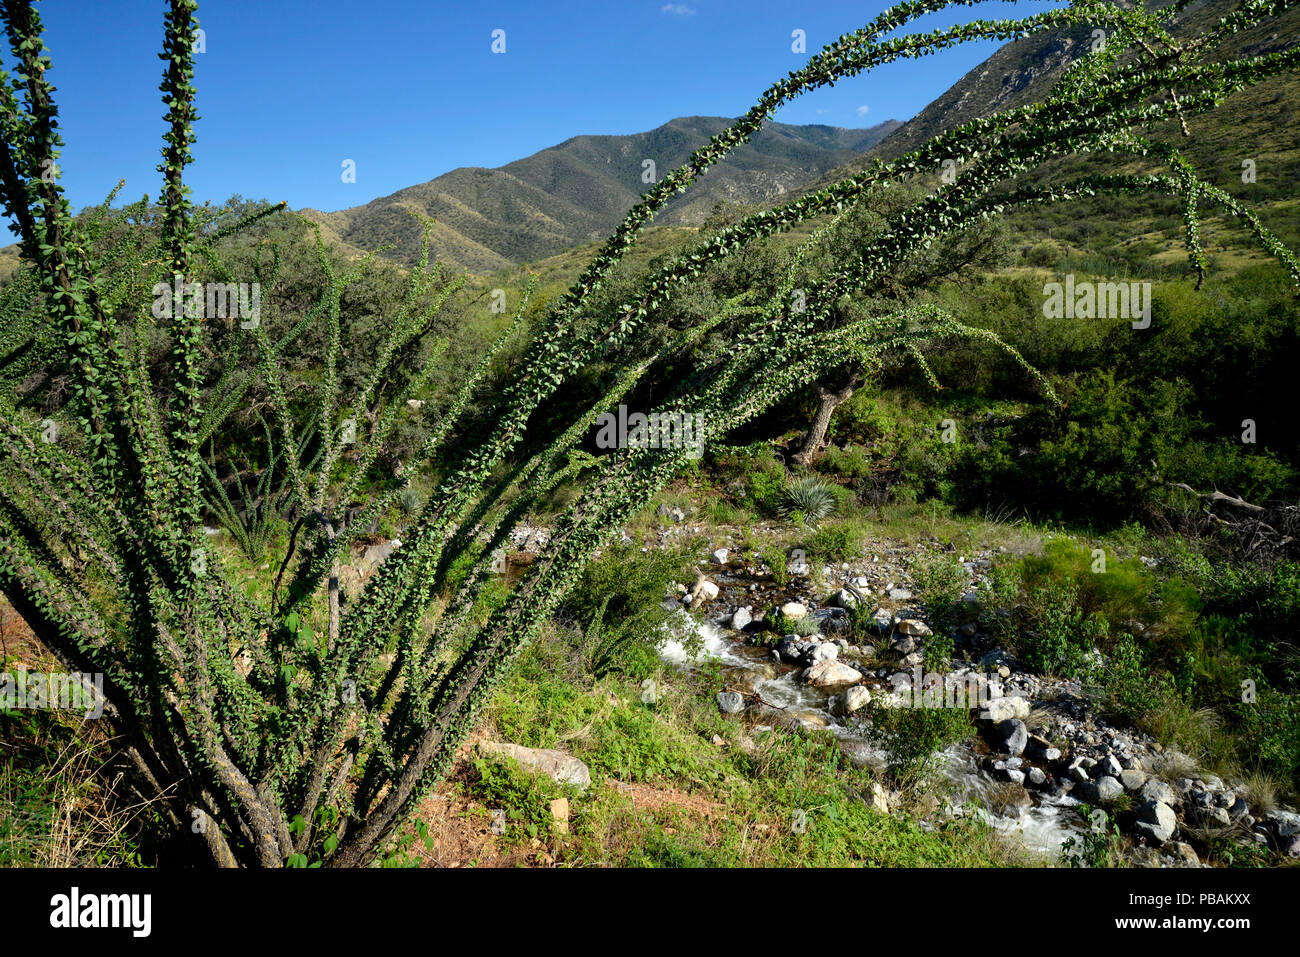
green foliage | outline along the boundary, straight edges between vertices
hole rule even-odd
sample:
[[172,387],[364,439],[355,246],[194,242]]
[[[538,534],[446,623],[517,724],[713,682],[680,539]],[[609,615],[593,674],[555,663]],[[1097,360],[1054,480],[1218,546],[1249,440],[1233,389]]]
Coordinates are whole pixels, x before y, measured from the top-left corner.
[[1104,645],[1109,633],[1109,624],[1104,616],[1097,612],[1086,612],[1082,606],[1078,587],[1071,581],[1056,581],[1033,588],[1028,595],[1030,627],[1022,633],[1018,651],[1028,666],[1043,673],[1071,677],[1091,676],[1096,666],[1096,660],[1092,656],[1093,649]]
[[686,552],[656,549],[643,553],[637,546],[622,544],[606,549],[602,556],[587,565],[578,584],[566,599],[563,610],[584,631],[579,650],[584,670],[598,678],[613,673],[623,673],[638,679],[647,677],[658,668],[658,650],[670,635],[669,625],[675,614],[663,606],[663,599],[672,582],[683,579],[687,570]]
[[935,771],[945,749],[970,738],[976,732],[966,709],[934,707],[889,707],[873,699],[867,707],[871,725],[868,733],[893,756],[894,762],[890,770],[900,781],[910,785],[926,778]]
[[835,511],[836,499],[831,487],[821,480],[809,475],[795,480],[788,485],[784,494],[781,507],[781,516],[814,529]]
[[840,563],[856,559],[861,553],[866,531],[861,524],[852,520],[843,520],[835,523],[821,526],[805,540],[805,548],[810,560],[814,559],[825,562]]
[[[886,353],[906,353],[929,384],[938,381],[921,349],[946,339],[997,347],[1051,400],[1053,386],[995,331],[963,323],[937,303],[889,293],[924,282],[937,248],[1010,209],[1100,197],[1161,194],[1181,200],[1191,270],[1205,272],[1198,209],[1213,205],[1246,224],[1257,242],[1300,281],[1300,263],[1234,196],[1200,177],[1179,151],[1145,136],[1160,121],[1206,113],[1231,93],[1296,68],[1295,50],[1225,60],[1223,45],[1244,26],[1266,26],[1279,11],[1252,2],[1208,25],[1179,58],[1148,52],[1169,42],[1160,18],[1142,9],[1095,2],[906,34],[907,24],[965,0],[922,0],[893,8],[814,55],[643,193],[567,291],[530,307],[535,278],[497,319],[456,324],[487,292],[428,264],[434,224],[422,217],[419,259],[408,273],[331,253],[318,223],[291,236],[277,229],[281,207],[195,210],[183,178],[193,140],[195,2],[172,0],[165,18],[162,95],[166,108],[160,205],[72,214],[60,184],[40,175],[62,146],[38,18],[28,2],[2,8],[12,57],[0,81],[3,209],[18,230],[28,296],[3,344],[5,363],[44,360],[46,410],[76,439],[44,441],[29,395],[0,394],[0,587],[45,644],[106,677],[111,734],[130,741],[144,788],[169,787],[153,805],[181,834],[197,810],[214,822],[192,846],[220,866],[360,866],[381,858],[423,796],[446,771],[492,695],[626,522],[676,478],[696,468],[686,449],[635,448],[596,456],[583,449],[597,416],[631,396],[655,411],[702,416],[711,441],[746,428],[833,370],[880,367]],[[1106,47],[1073,63],[1044,104],[1028,103],[947,130],[911,152],[695,237],[632,278],[618,268],[655,216],[800,94],[897,60],[929,55],[961,42],[1002,41],[1081,25],[1109,30]],[[204,441],[230,430],[227,470],[241,442],[237,410],[266,409],[301,523],[256,601],[201,534]],[[649,707],[619,707],[591,729],[594,768],[639,779],[718,780],[724,774],[688,739],[668,738]],[[178,308],[165,323],[144,308],[155,285],[256,280],[268,287],[266,320],[249,327]],[[344,609],[334,574],[372,527],[389,518],[413,477],[432,491],[392,552]],[[555,505],[554,533],[518,581],[499,575],[492,557],[548,503]],[[941,492],[952,455],[929,426],[927,441],[901,450],[905,465]],[[1116,416],[1103,406],[1096,414],[1127,463],[1144,448],[1124,433],[1125,416],[1143,401],[1129,395]],[[804,841],[814,862],[845,855],[845,831],[826,826]],[[802,797],[865,826],[871,815],[828,796],[820,776]],[[339,843],[319,861],[319,809],[341,806]],[[752,252],[767,280],[706,283]],[[592,595],[579,627],[599,645],[610,604]],[[940,742],[956,731],[930,712],[906,741]],[[812,550],[836,558],[857,542],[842,523]],[[1076,620],[1096,595],[1075,585],[1056,625]],[[300,257],[281,288],[282,251],[297,243],[316,252],[309,270]],[[957,181],[931,190],[924,181],[949,157],[962,169]],[[1059,174],[1055,161],[1083,153],[1104,166]],[[316,429],[316,465],[293,453],[307,427]],[[814,229],[790,251],[768,240],[807,224]],[[1086,473],[1059,444],[1048,449],[1065,468]],[[411,416],[409,400],[433,402],[437,416]],[[1173,385],[1150,407],[1175,408]],[[1132,174],[1135,156],[1158,172]]]
[[953,651],[952,631],[966,618],[965,594],[969,588],[970,578],[963,565],[953,557],[940,553],[930,553],[916,559],[911,570],[912,576],[918,588],[928,621],[934,633],[926,642],[927,654],[933,656],[936,661],[951,659]]
[[1122,836],[1118,826],[1106,812],[1081,803],[1076,808],[1077,814],[1089,824],[1086,829],[1070,836],[1062,843],[1061,860],[1068,868],[1096,868],[1111,867],[1119,865],[1118,846]]
[[521,842],[549,834],[552,820],[550,802],[561,797],[575,797],[576,792],[555,782],[544,774],[528,772],[507,756],[476,757],[472,762],[472,776],[467,792],[490,809],[504,812],[505,836],[508,841]]

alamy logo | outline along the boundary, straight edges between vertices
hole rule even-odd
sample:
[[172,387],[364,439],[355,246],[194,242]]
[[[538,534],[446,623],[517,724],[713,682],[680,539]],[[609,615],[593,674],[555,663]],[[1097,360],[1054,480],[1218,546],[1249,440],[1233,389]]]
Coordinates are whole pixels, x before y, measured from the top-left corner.
[[1151,284],[1147,282],[1108,282],[1096,283],[1089,281],[1076,282],[1073,274],[1067,274],[1064,282],[1047,282],[1042,289],[1045,299],[1043,313],[1046,318],[1119,318],[1132,320],[1133,329],[1146,329],[1151,323]]
[[6,672],[0,673],[0,709],[63,710],[84,711],[87,719],[101,718],[104,709],[103,674],[29,672],[20,666],[13,674]]
[[619,405],[617,416],[612,412],[603,413],[595,421],[600,430],[595,438],[597,447],[603,449],[628,448],[685,449],[689,458],[698,459],[702,456],[704,437],[703,414],[667,413],[628,413],[626,405]]
[[219,319],[224,318],[239,318],[241,329],[256,329],[260,321],[261,292],[259,283],[186,283],[178,273],[172,284],[156,283],[152,289],[153,301],[152,314],[157,319],[174,319],[180,313],[189,318]]
[[82,894],[77,886],[73,886],[69,894],[56,894],[51,899],[50,926],[54,928],[130,928],[136,938],[148,937],[151,932],[151,894]]

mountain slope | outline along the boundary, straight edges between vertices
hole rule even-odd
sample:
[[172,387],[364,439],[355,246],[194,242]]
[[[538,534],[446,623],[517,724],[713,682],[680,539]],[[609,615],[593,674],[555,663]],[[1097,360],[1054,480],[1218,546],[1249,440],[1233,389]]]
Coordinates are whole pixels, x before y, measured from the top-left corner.
[[[411,211],[434,217],[433,256],[479,274],[555,254],[608,234],[649,186],[642,179],[646,160],[652,160],[657,178],[683,163],[693,151],[733,121],[716,117],[684,117],[650,131],[628,135],[582,135],[496,169],[465,167],[354,208],[330,213],[304,209],[304,214],[323,225],[328,236],[347,246],[367,250],[398,241],[388,257],[413,264],[419,250],[420,228]],[[763,204],[803,189],[807,183],[879,143],[901,125],[891,120],[866,129],[772,124],[702,177],[689,193],[674,200],[655,221],[663,225],[697,225],[720,200]]]

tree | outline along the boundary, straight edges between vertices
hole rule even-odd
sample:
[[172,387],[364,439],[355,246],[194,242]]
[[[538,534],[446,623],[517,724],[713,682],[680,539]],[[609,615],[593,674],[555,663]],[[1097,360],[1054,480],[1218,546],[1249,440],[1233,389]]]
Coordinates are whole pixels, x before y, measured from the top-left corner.
[[[426,335],[441,303],[424,255],[366,373],[347,391],[340,382],[339,298],[358,271],[339,272],[321,251],[321,300],[294,327],[317,323],[326,331],[317,384],[309,399],[287,400],[280,340],[259,324],[237,329],[218,367],[204,360],[204,308],[154,315],[160,288],[188,284],[214,252],[212,235],[199,236],[183,178],[193,140],[192,44],[197,26],[195,0],[168,0],[162,94],[167,107],[160,234],[154,246],[128,229],[112,252],[100,252],[101,219],[73,218],[52,168],[60,144],[39,19],[27,0],[2,0],[13,70],[0,76],[0,191],[19,236],[37,306],[6,342],[53,330],[70,384],[52,431],[6,397],[0,405],[0,588],[68,670],[104,674],[105,712],[142,791],[218,865],[361,865],[373,860],[451,761],[482,705],[602,545],[699,451],[693,442],[634,443],[595,457],[578,450],[594,424],[653,368],[687,354],[711,328],[730,329],[725,348],[703,352],[650,412],[704,423],[704,439],[713,442],[832,369],[953,334],[995,339],[928,305],[904,306],[836,324],[835,307],[940,240],[1011,208],[1108,193],[1159,192],[1183,199],[1192,262],[1204,264],[1196,229],[1200,204],[1213,201],[1240,218],[1300,281],[1296,260],[1249,211],[1198,176],[1175,150],[1140,136],[1143,124],[1211,109],[1235,90],[1297,66],[1296,51],[1212,62],[1208,58],[1234,32],[1278,15],[1289,3],[1245,0],[1193,42],[1176,42],[1161,25],[1183,2],[1157,14],[1086,0],[1018,19],[979,20],[918,35],[886,37],[919,16],[966,0],[912,0],[837,40],[762,95],[756,106],[656,184],[628,214],[567,294],[549,308],[503,381],[492,383],[492,361],[514,334],[524,304],[451,401],[404,473],[436,467],[439,480],[405,535],[356,600],[344,607],[337,572],[357,537],[405,491],[405,481],[374,494],[350,521],[346,509],[374,468],[420,374],[366,420],[384,378],[407,346]],[[1109,43],[1068,70],[1048,99],[951,129],[897,160],[728,226],[648,273],[618,309],[594,315],[581,309],[658,210],[798,94],[901,58],[927,55],[962,41],[1010,39],[1077,23],[1107,29]],[[255,378],[262,386],[301,520],[283,559],[269,564],[270,598],[256,601],[238,586],[202,534],[203,438],[226,419]],[[731,296],[714,316],[667,339],[650,353],[628,349],[667,301],[728,255],[804,222],[819,223],[772,297]],[[800,288],[798,270],[863,198],[930,173],[951,157],[962,175],[892,213],[871,241]],[[565,478],[582,486],[529,571],[498,600],[492,555],[532,505]],[[1061,181],[1029,181],[1051,158],[1078,153],[1161,162],[1166,172],[1099,174]],[[590,402],[555,404],[590,363],[621,355],[610,389]],[[165,372],[155,376],[142,360],[152,339],[167,343]],[[315,466],[292,454],[308,426],[320,435]],[[130,263],[118,282],[103,267],[111,255]]]

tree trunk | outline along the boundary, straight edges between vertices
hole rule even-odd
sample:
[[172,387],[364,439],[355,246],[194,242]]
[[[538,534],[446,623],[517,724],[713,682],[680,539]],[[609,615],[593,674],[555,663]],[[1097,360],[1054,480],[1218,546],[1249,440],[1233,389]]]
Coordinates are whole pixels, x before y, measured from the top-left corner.
[[816,457],[822,446],[832,415],[837,408],[851,397],[854,392],[863,384],[863,379],[857,374],[852,374],[843,386],[836,390],[830,390],[819,383],[815,384],[819,400],[818,407],[800,450],[793,456],[793,461],[801,465],[807,465]]

